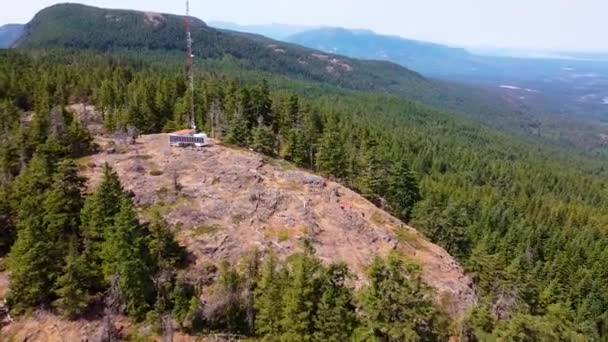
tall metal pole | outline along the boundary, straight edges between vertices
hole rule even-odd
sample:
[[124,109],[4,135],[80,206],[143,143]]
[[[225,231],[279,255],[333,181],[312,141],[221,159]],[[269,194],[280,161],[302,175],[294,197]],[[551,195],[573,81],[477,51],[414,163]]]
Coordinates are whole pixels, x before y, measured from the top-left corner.
[[187,37],[187,70],[189,82],[190,102],[190,113],[189,122],[191,129],[196,130],[195,120],[194,97],[194,78],[193,57],[192,44],[193,44],[191,32],[191,26],[190,11],[189,0],[186,0],[186,17],[185,17]]

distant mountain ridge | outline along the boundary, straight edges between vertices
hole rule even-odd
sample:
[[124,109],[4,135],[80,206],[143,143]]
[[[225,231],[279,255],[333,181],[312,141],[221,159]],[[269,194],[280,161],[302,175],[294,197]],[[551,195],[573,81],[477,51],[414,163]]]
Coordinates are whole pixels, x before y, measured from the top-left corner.
[[296,34],[302,32],[318,28],[314,26],[293,25],[276,23],[257,25],[242,25],[230,22],[220,21],[209,21],[209,26],[216,28],[235,31],[251,33],[262,35],[277,40],[283,40],[288,37]]
[[475,66],[475,57],[462,48],[454,48],[438,44],[407,39],[396,36],[382,35],[369,30],[353,30],[341,28],[321,28],[298,33],[285,39],[289,42],[328,52],[341,54],[362,59],[374,59],[391,61],[422,73],[433,76],[451,73],[459,69],[467,69]]
[[19,24],[9,24],[0,26],[0,48],[9,48],[21,35],[23,31],[25,25]]
[[[360,60],[328,53],[274,40],[258,35],[216,29],[208,26],[201,20],[196,19],[193,28],[194,52],[197,58],[214,59],[230,58],[248,68],[280,74],[294,78],[315,81],[355,90],[391,92],[443,109],[462,110],[478,107],[476,111],[481,113],[486,105],[479,105],[478,99],[468,94],[468,90],[456,91],[442,84],[426,79],[416,72],[387,61]],[[16,44],[17,48],[65,48],[88,49],[106,52],[131,50],[162,51],[185,51],[183,16],[126,10],[113,10],[74,4],[60,4],[43,9],[26,25],[24,34]]]

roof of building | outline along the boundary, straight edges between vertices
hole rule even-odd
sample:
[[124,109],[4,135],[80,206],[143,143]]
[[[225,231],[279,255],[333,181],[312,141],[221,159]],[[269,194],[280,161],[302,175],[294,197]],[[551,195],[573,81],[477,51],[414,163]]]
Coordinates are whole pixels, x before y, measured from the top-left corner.
[[194,130],[190,129],[182,129],[184,130],[180,130],[173,132],[169,133],[171,134],[178,135],[193,135],[195,133]]

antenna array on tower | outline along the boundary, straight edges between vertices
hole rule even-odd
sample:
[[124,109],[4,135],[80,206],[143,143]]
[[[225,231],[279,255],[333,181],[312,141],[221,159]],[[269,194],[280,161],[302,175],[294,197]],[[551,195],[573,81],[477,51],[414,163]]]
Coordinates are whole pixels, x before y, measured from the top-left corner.
[[189,0],[186,0],[186,13],[185,20],[186,24],[187,42],[187,70],[189,86],[190,97],[190,103],[189,124],[191,128],[196,131],[195,119],[194,100],[194,74],[193,59],[194,57],[192,47],[193,43],[191,31],[191,26],[190,9]]

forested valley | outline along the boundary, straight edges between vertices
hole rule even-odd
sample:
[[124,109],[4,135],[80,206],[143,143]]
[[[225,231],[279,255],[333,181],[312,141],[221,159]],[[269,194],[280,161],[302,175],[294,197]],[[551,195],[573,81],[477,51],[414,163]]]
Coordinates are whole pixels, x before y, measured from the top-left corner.
[[131,53],[108,55],[71,51],[25,50],[0,52],[0,225],[0,248],[11,276],[9,304],[16,315],[41,306],[51,307],[68,317],[78,316],[100,301],[109,301],[136,320],[149,320],[160,325],[168,313],[188,332],[215,331],[281,341],[346,341],[446,340],[452,334],[465,340],[544,341],[602,340],[608,337],[608,213],[608,196],[606,163],[521,139],[395,96],[351,91],[250,71],[242,78],[238,69],[220,67],[198,74],[195,95],[197,126],[229,145],[247,147],[336,179],[415,227],[456,256],[474,278],[482,299],[462,321],[452,323],[428,297],[415,266],[395,255],[373,261],[369,270],[369,285],[356,292],[348,283],[349,271],[341,264],[323,265],[314,257],[314,247],[306,243],[305,251],[282,262],[254,251],[240,265],[218,264],[217,292],[228,299],[215,312],[202,311],[195,288],[186,280],[174,276],[185,261],[183,254],[162,217],[146,225],[139,222],[134,204],[109,165],[105,170],[102,184],[91,194],[86,195],[77,160],[97,148],[83,123],[65,109],[69,103],[90,103],[103,111],[106,134],[135,129],[142,134],[167,132],[187,127],[188,98],[184,71],[168,55],[137,56]]

